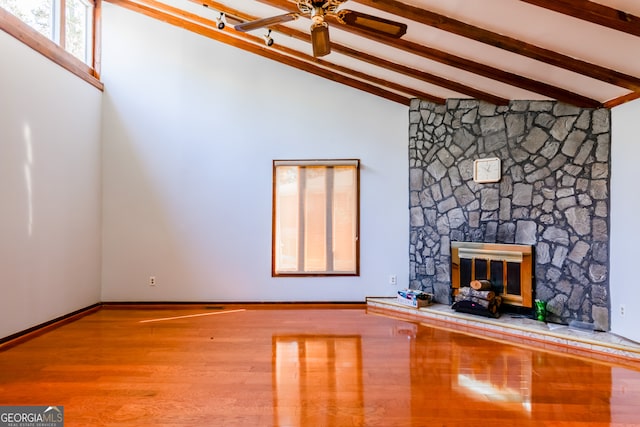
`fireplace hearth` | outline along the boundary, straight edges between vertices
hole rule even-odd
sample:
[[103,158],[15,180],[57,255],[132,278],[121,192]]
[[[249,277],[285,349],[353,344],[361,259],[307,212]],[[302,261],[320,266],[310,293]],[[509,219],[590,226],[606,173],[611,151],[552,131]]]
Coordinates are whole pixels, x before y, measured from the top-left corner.
[[471,282],[475,280],[486,280],[490,282],[493,291],[502,298],[502,304],[516,307],[533,308],[534,279],[533,272],[533,247],[529,245],[507,244],[494,244],[471,242],[451,242],[451,283],[452,297],[455,298],[461,288],[470,286]]

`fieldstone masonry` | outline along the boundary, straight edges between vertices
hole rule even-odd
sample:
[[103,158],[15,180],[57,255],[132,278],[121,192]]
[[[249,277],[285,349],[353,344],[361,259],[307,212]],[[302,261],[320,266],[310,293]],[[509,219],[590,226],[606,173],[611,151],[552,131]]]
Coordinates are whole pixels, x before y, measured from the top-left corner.
[[[497,106],[477,100],[450,100],[444,105],[413,99],[410,108],[409,150],[410,230],[410,288],[434,292],[437,302],[450,303],[450,241],[530,244],[535,246],[535,298],[547,301],[548,320],[567,324],[574,320],[591,324],[597,330],[609,330],[609,228],[610,114],[608,109],[585,109],[550,101],[513,101],[507,106]],[[473,181],[473,160],[486,157],[499,157],[502,162],[502,178],[498,183],[480,184]]]

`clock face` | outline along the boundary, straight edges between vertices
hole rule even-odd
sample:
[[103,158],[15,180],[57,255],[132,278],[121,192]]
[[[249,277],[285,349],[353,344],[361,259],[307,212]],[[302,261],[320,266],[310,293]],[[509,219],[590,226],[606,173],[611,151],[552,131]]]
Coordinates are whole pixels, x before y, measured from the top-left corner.
[[483,183],[492,182],[496,182],[500,180],[501,176],[501,162],[499,158],[487,158],[483,159],[478,159],[474,161],[473,178],[475,182]]

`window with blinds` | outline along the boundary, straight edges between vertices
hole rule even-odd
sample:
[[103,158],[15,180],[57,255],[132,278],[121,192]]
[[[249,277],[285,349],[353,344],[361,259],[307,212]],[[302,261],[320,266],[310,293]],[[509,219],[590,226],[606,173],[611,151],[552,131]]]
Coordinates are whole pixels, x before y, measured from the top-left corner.
[[359,275],[359,245],[358,241],[359,223],[359,160],[276,160],[273,165],[273,255],[272,268],[274,276],[293,275]]

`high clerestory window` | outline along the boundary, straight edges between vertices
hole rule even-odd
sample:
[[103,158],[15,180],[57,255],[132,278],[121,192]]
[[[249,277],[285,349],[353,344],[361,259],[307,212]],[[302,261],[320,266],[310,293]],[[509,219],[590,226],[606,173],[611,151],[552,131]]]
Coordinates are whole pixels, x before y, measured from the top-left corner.
[[[97,80],[98,76],[95,55],[97,38],[95,32],[96,22],[100,0],[0,0],[0,28],[17,38],[70,71],[97,86],[101,86]],[[41,38],[49,39],[49,43]],[[62,48],[64,52],[57,51]]]
[[274,161],[273,182],[273,276],[299,275],[359,275],[359,162],[355,160],[326,160],[290,161],[281,160]]

